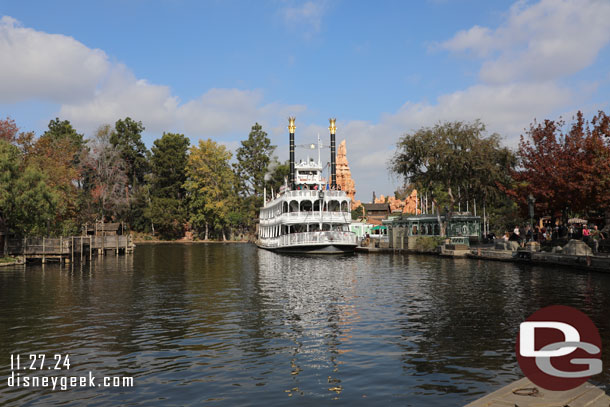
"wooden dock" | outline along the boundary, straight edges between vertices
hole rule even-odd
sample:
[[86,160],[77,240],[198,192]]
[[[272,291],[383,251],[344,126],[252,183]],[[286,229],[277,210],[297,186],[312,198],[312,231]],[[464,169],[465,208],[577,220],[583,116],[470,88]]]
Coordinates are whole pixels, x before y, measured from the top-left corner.
[[590,383],[585,383],[571,390],[565,391],[549,391],[538,387],[526,378],[522,378],[500,389],[469,404],[465,407],[551,407],[610,407],[610,397],[600,388]]
[[6,239],[4,250],[5,255],[21,257],[24,262],[30,260],[41,260],[44,264],[48,261],[61,261],[65,262],[91,259],[93,255],[101,255],[112,254],[116,255],[132,253],[135,247],[131,235],[115,235],[113,236],[77,236],[53,238],[39,237],[32,237],[20,239]]

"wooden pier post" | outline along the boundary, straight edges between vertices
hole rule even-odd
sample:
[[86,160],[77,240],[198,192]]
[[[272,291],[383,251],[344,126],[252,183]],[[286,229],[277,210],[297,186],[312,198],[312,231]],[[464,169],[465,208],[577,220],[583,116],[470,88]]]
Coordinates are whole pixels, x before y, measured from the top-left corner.
[[46,255],[45,257],[46,252],[45,237],[43,237],[42,250],[42,262],[43,264],[46,263]]
[[80,260],[82,263],[83,257],[83,238],[82,233],[80,237],[79,236],[80,244]]
[[92,238],[90,235],[89,240],[90,240],[89,245],[89,259],[91,262],[92,258]]
[[119,235],[117,235],[119,234],[115,235],[116,239],[116,243],[115,254],[117,257],[119,254]]
[[74,236],[72,236],[71,239],[71,261],[73,264],[74,258]]

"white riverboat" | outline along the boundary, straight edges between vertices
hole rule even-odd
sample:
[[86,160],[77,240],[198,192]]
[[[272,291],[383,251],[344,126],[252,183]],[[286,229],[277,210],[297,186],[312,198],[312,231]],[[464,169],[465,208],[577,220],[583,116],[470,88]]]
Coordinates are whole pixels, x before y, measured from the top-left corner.
[[[336,182],[335,143],[335,120],[331,118],[331,178],[329,182],[322,177],[323,165],[318,154],[318,161],[309,158],[295,165],[294,160],[294,118],[290,118],[290,177],[276,196],[272,190],[268,201],[265,193],[265,202],[260,212],[257,244],[260,248],[282,252],[317,254],[337,254],[353,252],[357,245],[357,235],[350,231],[351,215],[351,200],[344,191],[338,189]],[[321,148],[318,141],[318,152]]]

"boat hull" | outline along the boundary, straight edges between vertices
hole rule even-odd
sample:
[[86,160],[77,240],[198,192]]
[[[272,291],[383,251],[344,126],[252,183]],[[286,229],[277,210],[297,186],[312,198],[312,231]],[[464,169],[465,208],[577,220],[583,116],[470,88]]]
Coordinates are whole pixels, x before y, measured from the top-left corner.
[[260,244],[256,245],[260,248],[280,253],[303,254],[322,254],[326,255],[347,254],[354,253],[356,245],[348,244],[329,244],[307,245],[301,245],[277,247],[268,247]]

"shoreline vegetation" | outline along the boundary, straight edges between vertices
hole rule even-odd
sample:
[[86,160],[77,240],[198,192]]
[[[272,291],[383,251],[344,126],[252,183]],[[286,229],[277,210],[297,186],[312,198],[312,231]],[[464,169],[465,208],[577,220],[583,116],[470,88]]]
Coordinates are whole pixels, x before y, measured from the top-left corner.
[[18,257],[4,256],[6,257],[0,257],[0,267],[24,264],[23,259]]
[[250,240],[228,240],[224,241],[220,240],[187,240],[183,239],[173,240],[166,240],[144,239],[134,239],[134,243],[136,244],[200,244],[204,243],[223,244],[239,244],[254,243]]

